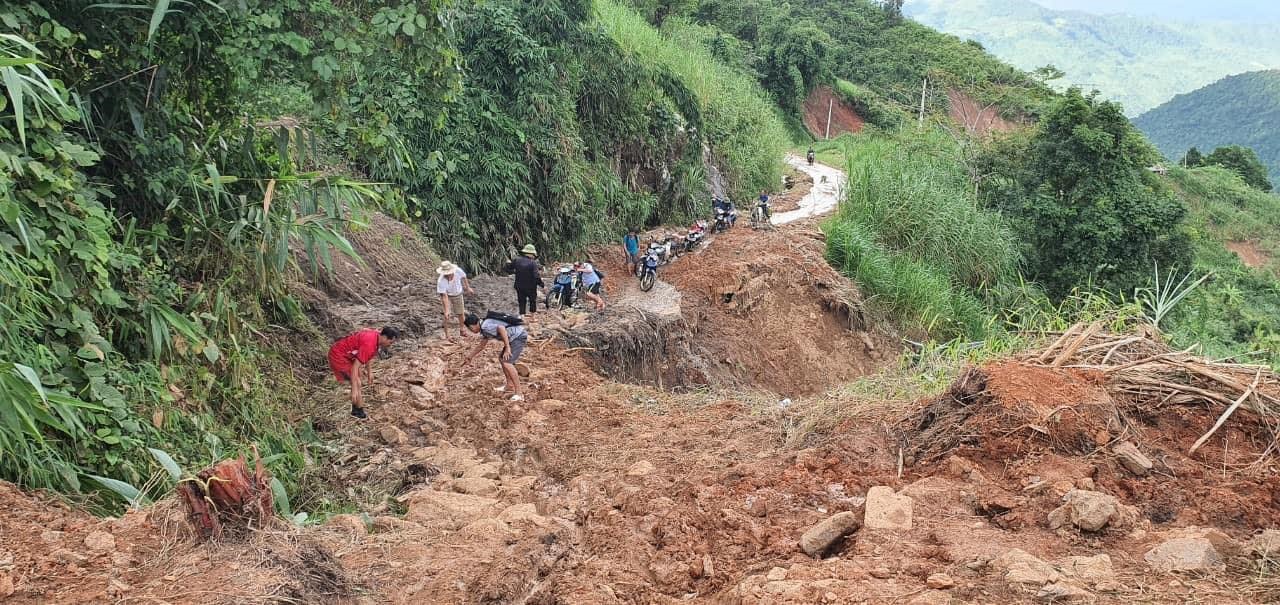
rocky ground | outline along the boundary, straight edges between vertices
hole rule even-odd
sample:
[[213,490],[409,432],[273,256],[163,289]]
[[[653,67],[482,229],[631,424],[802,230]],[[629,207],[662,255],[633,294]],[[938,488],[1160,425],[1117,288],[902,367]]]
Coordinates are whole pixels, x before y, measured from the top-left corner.
[[[852,285],[818,269],[821,257],[811,226],[797,225],[759,233],[740,229],[663,270],[670,293],[646,302],[630,284],[614,282],[607,313],[540,314],[530,319],[532,340],[520,367],[531,394],[525,403],[505,400],[492,348],[465,369],[458,362],[473,341],[446,343],[422,330],[377,367],[368,422],[346,418],[340,389],[324,387],[314,397],[323,437],[338,450],[330,474],[355,510],[298,528],[281,521],[209,542],[196,542],[172,500],[116,518],[99,518],[0,484],[0,601],[7,603],[945,603],[1256,603],[1280,598],[1270,559],[1280,554],[1280,497],[1270,416],[1242,408],[1195,455],[1187,452],[1223,411],[1220,402],[1133,386],[1151,357],[1199,369],[1142,333],[1100,340],[1097,331],[1069,333],[1039,349],[966,371],[946,392],[912,402],[888,402],[828,431],[790,440],[808,404],[802,396],[890,366],[893,338],[862,313]],[[654,368],[647,376],[683,378],[664,385],[625,365],[616,332],[641,332],[658,321],[666,333],[655,345],[695,357],[680,374]],[[1280,386],[1270,372],[1258,375],[1255,398],[1275,397]],[[482,301],[503,301],[505,282],[483,282]],[[778,401],[794,392],[794,406]]]

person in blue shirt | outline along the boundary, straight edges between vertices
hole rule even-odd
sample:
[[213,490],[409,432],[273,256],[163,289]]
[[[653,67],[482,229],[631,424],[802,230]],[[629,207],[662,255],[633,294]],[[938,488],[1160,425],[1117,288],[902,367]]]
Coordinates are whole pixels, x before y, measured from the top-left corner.
[[636,228],[630,228],[624,239],[624,247],[626,255],[628,268],[634,273],[639,259],[639,252],[640,244]]
[[574,268],[578,269],[580,282],[582,287],[583,297],[590,301],[594,304],[596,312],[604,309],[605,304],[601,295],[603,285],[602,283],[603,275],[593,267],[591,263],[580,263]]

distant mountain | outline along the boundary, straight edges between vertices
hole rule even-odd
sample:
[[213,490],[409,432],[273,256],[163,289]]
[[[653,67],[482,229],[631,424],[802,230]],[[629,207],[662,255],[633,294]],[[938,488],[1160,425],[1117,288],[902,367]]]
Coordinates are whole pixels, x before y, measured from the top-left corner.
[[1210,2],[1203,0],[1035,0],[1039,5],[1058,10],[1077,10],[1099,14],[1112,14],[1121,13],[1134,15],[1155,16],[1165,19],[1186,20],[1248,20],[1253,19],[1280,20],[1280,3],[1255,0],[1214,0]]
[[1192,91],[1233,73],[1280,68],[1280,23],[1263,21],[1178,21],[1118,14],[1102,15],[1073,10],[1051,10],[1028,0],[908,0],[903,10],[915,20],[948,33],[977,41],[996,56],[1028,71],[1051,63],[1067,74],[1056,83],[1098,90],[1106,97],[1121,102],[1130,116],[1138,115],[1172,98],[1175,94]]
[[1193,92],[1181,95],[1135,119],[1134,123],[1173,161],[1178,161],[1188,148],[1195,146],[1206,155],[1218,146],[1234,144],[1253,148],[1270,171],[1274,182],[1280,175],[1280,70],[1254,72],[1228,77]]

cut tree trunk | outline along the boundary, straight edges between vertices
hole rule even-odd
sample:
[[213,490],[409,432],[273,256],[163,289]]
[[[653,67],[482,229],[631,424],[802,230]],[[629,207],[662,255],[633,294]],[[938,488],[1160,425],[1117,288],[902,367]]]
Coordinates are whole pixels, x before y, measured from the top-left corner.
[[254,527],[261,527],[272,519],[274,512],[272,492],[270,488],[270,478],[264,469],[260,459],[256,459],[254,472],[250,474],[245,457],[224,460],[198,473],[195,478],[181,482],[177,488],[188,514],[188,519],[199,536],[206,539],[221,537],[225,531],[233,531]]

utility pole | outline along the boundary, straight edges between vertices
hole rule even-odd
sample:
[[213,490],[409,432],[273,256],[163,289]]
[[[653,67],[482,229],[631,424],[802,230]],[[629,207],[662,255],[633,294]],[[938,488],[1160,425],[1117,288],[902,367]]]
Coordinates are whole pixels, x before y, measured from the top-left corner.
[[829,106],[828,115],[824,138],[828,141],[830,138],[830,127],[832,118],[832,114],[834,98],[829,99]]
[[925,103],[928,83],[927,78],[925,78],[922,85],[922,89],[919,112],[918,124],[921,128],[923,126],[925,107]]

